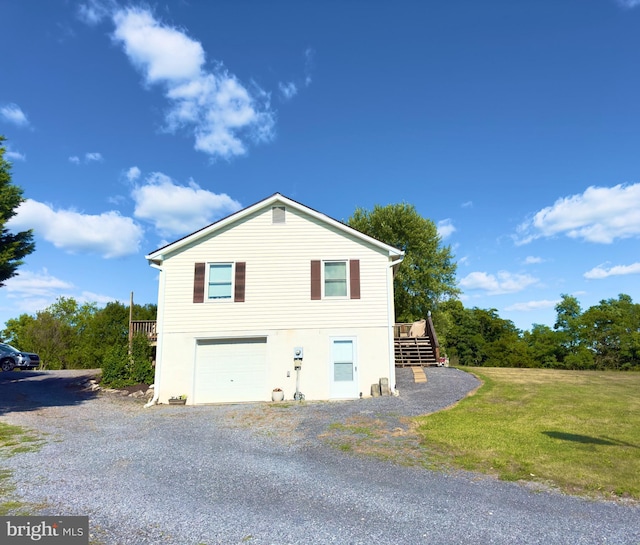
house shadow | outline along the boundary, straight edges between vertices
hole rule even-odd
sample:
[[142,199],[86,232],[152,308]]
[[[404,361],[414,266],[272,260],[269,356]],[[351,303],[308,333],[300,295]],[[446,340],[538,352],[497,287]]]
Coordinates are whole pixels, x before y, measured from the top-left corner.
[[597,437],[554,431],[544,431],[543,434],[551,438],[585,444],[612,446],[623,446],[635,448],[640,448],[639,446],[607,437]]
[[20,371],[0,372],[0,416],[13,412],[31,411],[46,407],[78,405],[96,397],[97,393],[83,386],[86,381],[96,376],[95,370],[66,372],[62,371]]

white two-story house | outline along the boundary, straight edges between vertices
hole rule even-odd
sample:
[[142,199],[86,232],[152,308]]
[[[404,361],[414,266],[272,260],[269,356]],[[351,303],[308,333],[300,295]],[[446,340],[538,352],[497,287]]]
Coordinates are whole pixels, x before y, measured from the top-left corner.
[[170,397],[186,395],[188,404],[271,400],[272,389],[282,388],[286,399],[292,399],[297,387],[307,400],[347,399],[370,395],[371,385],[386,377],[392,389],[395,383],[393,276],[403,257],[403,252],[282,195],[278,193],[145,256],[149,264],[159,270],[155,402],[166,403]]

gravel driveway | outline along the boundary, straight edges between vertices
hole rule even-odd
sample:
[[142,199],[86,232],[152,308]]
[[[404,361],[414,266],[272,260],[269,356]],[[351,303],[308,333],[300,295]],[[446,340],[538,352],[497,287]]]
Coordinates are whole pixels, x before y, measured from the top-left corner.
[[[192,407],[158,406],[143,410],[141,402],[112,395],[97,395],[67,387],[80,372],[0,373],[0,421],[25,426],[43,433],[46,442],[38,452],[20,454],[1,462],[14,472],[17,498],[32,505],[29,512],[44,515],[89,515],[93,544],[133,545],[294,544],[602,544],[640,544],[640,508],[633,506],[584,500],[468,473],[441,473],[358,455],[358,448],[373,442],[388,459],[390,452],[410,452],[415,446],[404,417],[435,411],[456,402],[477,386],[475,378],[454,368],[427,369],[427,384],[411,384],[409,370],[399,370],[400,397],[368,399],[349,402],[221,405]],[[340,424],[347,422],[364,423],[378,433],[368,441],[355,441]]]

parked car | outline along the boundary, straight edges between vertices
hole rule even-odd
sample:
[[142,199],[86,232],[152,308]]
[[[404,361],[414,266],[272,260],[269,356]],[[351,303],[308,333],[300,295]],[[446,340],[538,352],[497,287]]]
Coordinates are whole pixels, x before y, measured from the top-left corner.
[[0,368],[5,372],[11,371],[15,368],[18,358],[18,354],[14,350],[10,348],[6,345],[0,344]]
[[[2,366],[3,371],[17,368],[26,370],[38,368],[40,365],[40,359],[38,355],[34,353],[23,352],[8,344],[4,343],[0,343],[0,363]],[[4,369],[4,361],[7,360],[7,368],[9,365],[8,360],[13,359],[13,367],[10,369]]]

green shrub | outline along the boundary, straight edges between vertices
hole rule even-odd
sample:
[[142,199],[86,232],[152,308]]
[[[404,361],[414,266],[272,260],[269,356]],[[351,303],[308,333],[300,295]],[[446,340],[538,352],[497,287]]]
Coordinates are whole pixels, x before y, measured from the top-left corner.
[[106,386],[114,388],[121,388],[139,383],[150,384],[154,379],[154,369],[151,362],[152,350],[145,335],[141,334],[133,337],[131,354],[129,354],[126,345],[117,344],[110,347],[105,354],[102,367],[102,383]]
[[154,380],[154,369],[151,362],[152,354],[152,349],[148,342],[147,337],[143,334],[134,335],[132,342],[131,364],[129,377],[133,384],[140,384],[138,383],[151,384]]
[[103,362],[102,371],[102,383],[107,386],[115,388],[121,388],[125,386],[133,384],[130,379],[130,360],[126,346],[114,345],[106,352]]

